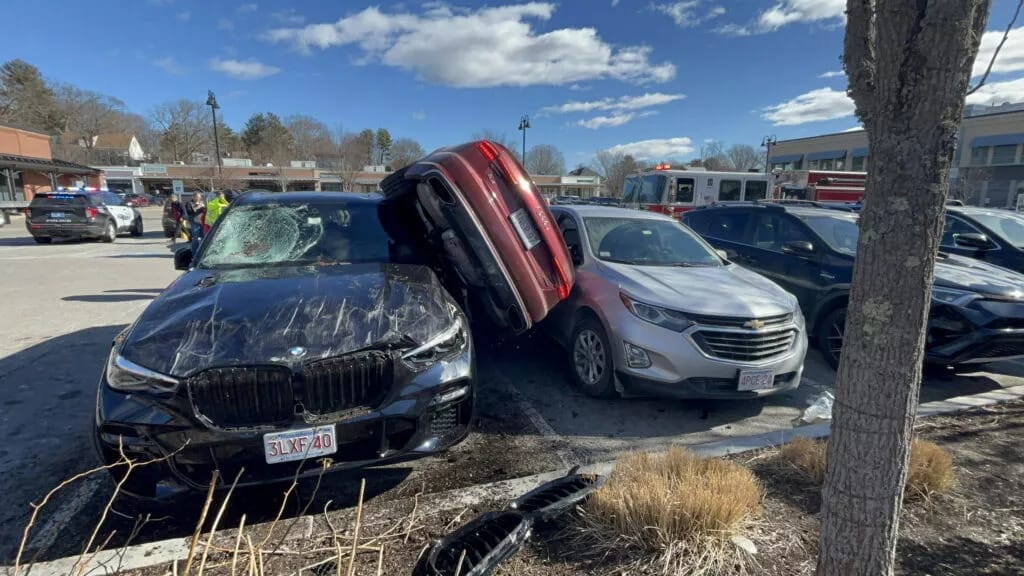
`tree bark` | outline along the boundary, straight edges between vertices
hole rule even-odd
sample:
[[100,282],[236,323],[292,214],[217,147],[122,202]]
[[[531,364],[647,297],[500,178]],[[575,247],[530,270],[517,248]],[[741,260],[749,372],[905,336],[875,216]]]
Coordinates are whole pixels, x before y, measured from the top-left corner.
[[922,371],[926,325],[936,252],[942,229],[949,174],[971,69],[987,19],[990,0],[848,0],[844,63],[850,81],[849,92],[867,132],[870,148],[867,184],[843,350],[836,383],[836,396],[823,501],[818,575],[873,576],[892,574],[908,457]]

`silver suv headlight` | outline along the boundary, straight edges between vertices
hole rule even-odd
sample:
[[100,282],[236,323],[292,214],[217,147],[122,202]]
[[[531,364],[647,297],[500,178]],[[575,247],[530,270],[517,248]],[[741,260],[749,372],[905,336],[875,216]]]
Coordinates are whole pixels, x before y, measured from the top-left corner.
[[462,317],[457,314],[455,323],[418,346],[402,354],[401,360],[410,370],[419,371],[428,368],[438,361],[449,359],[464,350],[469,337]]
[[113,346],[109,356],[106,371],[106,380],[111,389],[124,392],[145,391],[163,393],[173,392],[179,386],[179,380],[146,368],[126,359],[120,355],[118,346]]
[[675,311],[651,305],[635,300],[621,291],[620,298],[625,307],[632,313],[639,318],[651,323],[674,331],[681,332],[694,325],[695,323],[680,312]]
[[794,323],[798,326],[800,330],[804,329],[806,325],[806,321],[801,309],[798,303],[795,308],[793,319]]

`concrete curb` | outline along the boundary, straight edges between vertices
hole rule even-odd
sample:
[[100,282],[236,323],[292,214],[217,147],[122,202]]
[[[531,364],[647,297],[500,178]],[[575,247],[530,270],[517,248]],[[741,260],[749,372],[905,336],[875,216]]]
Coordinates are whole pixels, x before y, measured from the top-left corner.
[[[424,516],[440,512],[471,507],[490,500],[510,500],[545,482],[563,476],[567,471],[560,470],[432,494],[420,499],[419,509]],[[120,571],[135,570],[187,558],[191,537],[183,537],[132,546],[125,549],[114,550],[98,554],[82,573],[97,574],[114,574],[117,566]],[[719,457],[782,445],[796,438],[822,438],[830,435],[830,422],[742,437],[729,438],[714,442],[685,446],[705,457]],[[979,394],[952,398],[919,405],[918,417],[937,416],[1024,398],[1024,384]],[[74,556],[36,564],[31,569],[31,574],[39,576],[61,576],[72,573],[79,558]],[[614,462],[603,462],[584,466],[580,470],[606,474],[610,473]],[[13,573],[13,567],[2,567],[4,574]]]

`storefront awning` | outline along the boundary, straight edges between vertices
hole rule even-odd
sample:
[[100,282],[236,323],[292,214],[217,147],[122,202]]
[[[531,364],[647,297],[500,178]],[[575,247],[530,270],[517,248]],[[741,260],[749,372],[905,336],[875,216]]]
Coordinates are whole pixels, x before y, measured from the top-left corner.
[[866,146],[862,148],[856,148],[851,151],[851,156],[855,158],[863,157],[867,157],[869,154],[869,150]]
[[783,164],[800,161],[804,155],[801,154],[794,154],[790,155],[773,156],[769,159],[771,164]]
[[84,175],[95,174],[100,171],[88,166],[58,159],[47,159],[27,157],[18,155],[0,154],[0,169],[9,168],[13,169],[47,173],[51,172],[61,174]]
[[996,146],[1024,144],[1024,133],[1017,133],[1013,134],[1005,134],[989,136],[979,137],[972,139],[971,144],[972,148]]
[[808,153],[806,157],[808,161],[831,159],[838,159],[846,157],[846,151],[842,149],[839,150],[827,151]]

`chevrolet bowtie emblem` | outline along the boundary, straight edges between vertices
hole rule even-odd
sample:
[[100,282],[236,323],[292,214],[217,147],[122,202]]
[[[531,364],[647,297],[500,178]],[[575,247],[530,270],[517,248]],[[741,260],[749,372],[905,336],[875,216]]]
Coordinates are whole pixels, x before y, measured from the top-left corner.
[[759,329],[764,327],[765,323],[758,319],[753,319],[744,323],[743,326],[747,328],[755,329]]

